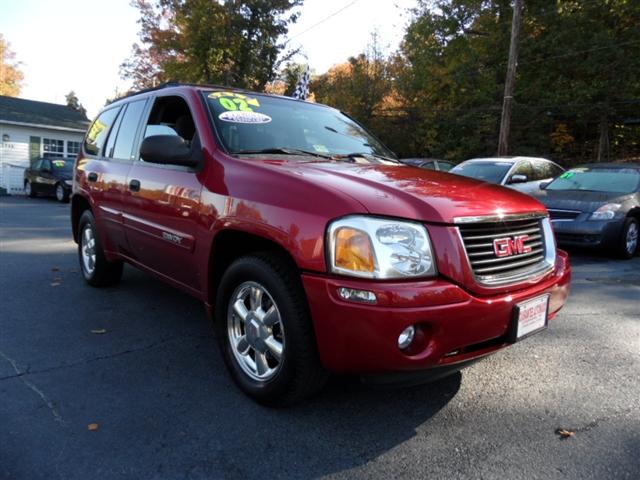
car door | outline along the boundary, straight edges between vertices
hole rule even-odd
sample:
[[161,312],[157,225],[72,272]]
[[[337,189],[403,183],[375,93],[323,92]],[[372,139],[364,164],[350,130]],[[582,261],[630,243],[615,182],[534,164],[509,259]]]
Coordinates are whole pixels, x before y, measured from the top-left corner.
[[39,193],[38,186],[36,182],[37,177],[42,163],[42,158],[33,163],[30,167],[26,169],[25,174],[25,181],[28,181],[30,183],[32,192],[34,193]]
[[[522,192],[532,192],[538,188],[537,183],[533,179],[535,174],[530,160],[520,160],[512,170],[508,176],[506,182],[506,186]],[[517,176],[525,177],[525,181],[516,181]]]
[[53,175],[51,160],[45,157],[42,161],[39,168],[36,173],[36,178],[35,182],[37,186],[38,192],[48,195],[52,195],[54,191],[56,179]]
[[131,161],[119,161],[110,157],[109,152],[115,140],[122,117],[123,108],[118,105],[107,109],[100,113],[87,132],[77,164],[77,173],[78,185],[90,196],[95,218],[99,226],[98,231],[105,250],[126,253],[126,241],[122,225],[122,196],[128,171],[131,165]]
[[[196,233],[198,226],[200,197],[202,186],[197,171],[191,168],[177,165],[163,165],[146,162],[140,158],[138,145],[138,154],[127,177],[127,190],[123,199],[123,225],[133,260],[161,275],[197,291],[201,290],[202,280],[199,276],[200,269],[195,265]],[[197,131],[189,103],[184,97],[173,95],[158,95],[154,99],[140,136],[139,143],[147,136],[158,135],[178,135],[188,142],[197,142]]]

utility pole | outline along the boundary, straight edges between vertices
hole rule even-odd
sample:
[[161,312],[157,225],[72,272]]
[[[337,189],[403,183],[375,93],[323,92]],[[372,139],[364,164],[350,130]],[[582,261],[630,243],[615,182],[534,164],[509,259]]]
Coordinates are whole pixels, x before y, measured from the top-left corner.
[[509,140],[513,95],[515,80],[518,51],[518,42],[522,19],[523,0],[515,0],[514,4],[510,43],[508,64],[505,85],[501,118],[498,149],[498,155],[507,155],[509,150]]

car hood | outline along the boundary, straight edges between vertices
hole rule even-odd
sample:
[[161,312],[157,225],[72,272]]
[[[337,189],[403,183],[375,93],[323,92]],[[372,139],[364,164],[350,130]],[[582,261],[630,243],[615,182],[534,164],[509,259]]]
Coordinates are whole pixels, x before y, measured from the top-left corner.
[[372,214],[405,218],[423,221],[451,224],[456,217],[513,214],[535,212],[545,212],[544,206],[533,198],[510,189],[464,177],[443,172],[419,169],[403,165],[367,165],[344,162],[324,161],[267,161],[266,163],[277,169],[325,186],[334,191],[338,191],[358,201]]
[[621,203],[630,196],[628,195],[612,192],[579,191],[561,190],[541,190],[534,193],[535,197],[539,200],[549,209],[571,210],[583,212],[592,212],[596,210],[601,206],[608,203]]

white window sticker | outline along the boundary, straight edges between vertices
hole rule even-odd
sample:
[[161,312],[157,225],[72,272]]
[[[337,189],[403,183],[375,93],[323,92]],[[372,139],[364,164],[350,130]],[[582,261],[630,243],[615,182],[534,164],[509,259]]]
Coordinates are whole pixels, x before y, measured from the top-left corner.
[[223,121],[236,123],[249,124],[262,124],[271,122],[272,118],[269,116],[258,112],[240,111],[226,111],[219,114],[219,119]]

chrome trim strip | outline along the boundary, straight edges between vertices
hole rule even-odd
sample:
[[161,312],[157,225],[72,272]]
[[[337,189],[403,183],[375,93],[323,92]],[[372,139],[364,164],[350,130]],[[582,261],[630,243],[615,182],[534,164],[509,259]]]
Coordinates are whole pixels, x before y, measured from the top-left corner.
[[501,214],[482,216],[455,217],[453,220],[455,224],[485,223],[505,221],[511,221],[535,219],[540,219],[549,216],[544,212],[529,212],[531,213],[513,214]]

